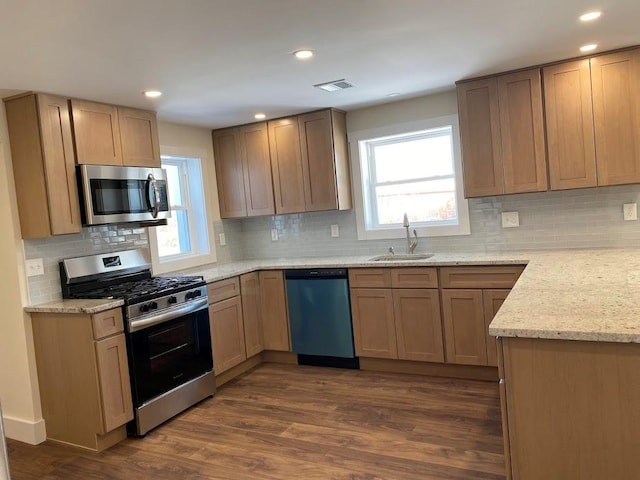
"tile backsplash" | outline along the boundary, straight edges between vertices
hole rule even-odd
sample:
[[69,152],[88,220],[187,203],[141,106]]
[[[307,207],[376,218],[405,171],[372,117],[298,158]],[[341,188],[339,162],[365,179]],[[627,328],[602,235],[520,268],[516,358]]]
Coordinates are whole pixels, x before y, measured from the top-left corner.
[[107,226],[84,227],[80,234],[58,236],[42,239],[24,240],[25,259],[42,258],[44,266],[44,275],[28,277],[30,303],[34,304],[61,299],[61,293],[58,261],[66,258],[138,248],[148,248],[147,228],[138,228],[127,225],[111,225]]
[[[572,248],[631,247],[640,246],[640,221],[623,221],[623,203],[639,203],[640,185],[623,186],[512,195],[469,200],[471,234],[462,236],[420,238],[416,252],[473,252]],[[301,257],[344,255],[374,255],[386,253],[391,245],[399,254],[406,250],[406,239],[357,241],[355,212],[350,210],[339,212],[320,212],[217,221],[213,223],[217,260],[219,264],[246,259]],[[148,246],[147,229],[113,225],[84,228],[81,234],[24,241],[26,259],[43,258],[45,275],[28,278],[30,299],[33,304],[61,299],[58,265],[60,259]],[[521,225],[515,228],[503,228],[501,224],[501,212],[518,211]],[[330,236],[330,226],[338,223],[340,235],[337,239]],[[271,229],[278,230],[278,241],[271,241]],[[226,245],[220,246],[219,233],[225,233]]]
[[[511,195],[469,200],[471,235],[460,236],[420,238],[416,252],[450,252],[528,250],[570,248],[618,247],[640,246],[640,221],[623,221],[623,203],[638,203],[640,192],[640,185],[623,186]],[[241,227],[232,240],[243,244],[243,259],[339,255],[372,255],[386,253],[390,245],[398,252],[406,251],[406,239],[357,241],[355,211],[322,212],[241,219]],[[519,211],[520,226],[515,228],[502,228],[501,212]],[[330,224],[339,224],[340,238],[330,236]],[[271,241],[271,228],[278,231],[278,241]]]

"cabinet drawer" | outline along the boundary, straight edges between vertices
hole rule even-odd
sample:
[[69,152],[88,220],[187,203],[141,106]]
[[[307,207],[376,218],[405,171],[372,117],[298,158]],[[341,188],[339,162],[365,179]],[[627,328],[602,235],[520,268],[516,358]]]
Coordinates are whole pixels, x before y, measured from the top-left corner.
[[389,268],[363,268],[361,269],[349,269],[349,279],[350,287],[355,288],[372,288],[391,287],[391,273]]
[[391,269],[391,286],[394,288],[438,288],[437,269],[435,268],[419,268],[395,268]]
[[440,269],[440,282],[442,288],[512,288],[521,274],[525,267],[521,265],[516,266],[504,266],[488,267],[484,266],[460,267],[448,267]]
[[208,284],[207,288],[208,296],[208,300],[210,304],[218,302],[236,296],[240,294],[240,286],[238,277],[234,277],[229,279],[219,281]]
[[98,340],[105,337],[118,333],[123,332],[123,323],[122,310],[118,308],[109,310],[92,315],[92,319],[94,339]]

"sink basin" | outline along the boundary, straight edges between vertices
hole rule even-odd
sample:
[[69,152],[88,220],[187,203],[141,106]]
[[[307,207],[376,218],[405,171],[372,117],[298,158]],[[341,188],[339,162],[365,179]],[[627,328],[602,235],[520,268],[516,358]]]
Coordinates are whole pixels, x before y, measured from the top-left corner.
[[387,254],[374,257],[368,260],[373,261],[403,261],[418,260],[427,259],[435,255],[432,253],[425,254]]

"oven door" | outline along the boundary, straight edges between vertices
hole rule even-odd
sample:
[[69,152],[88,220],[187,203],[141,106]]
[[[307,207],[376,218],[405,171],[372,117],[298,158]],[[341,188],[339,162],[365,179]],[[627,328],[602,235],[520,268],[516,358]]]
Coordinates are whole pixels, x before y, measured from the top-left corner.
[[82,205],[83,221],[85,225],[132,222],[147,222],[166,219],[170,216],[166,174],[165,170],[157,168],[82,165],[78,168],[83,200]]
[[203,308],[160,323],[127,334],[128,349],[134,406],[138,407],[159,396],[212,370],[213,366],[211,340],[208,309],[206,304]]

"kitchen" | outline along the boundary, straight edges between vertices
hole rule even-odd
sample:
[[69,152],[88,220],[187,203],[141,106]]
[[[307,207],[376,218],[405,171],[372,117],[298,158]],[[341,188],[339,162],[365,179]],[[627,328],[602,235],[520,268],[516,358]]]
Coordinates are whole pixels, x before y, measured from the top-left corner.
[[[440,237],[420,238],[419,252],[491,252],[570,248],[635,247],[640,231],[636,222],[622,220],[622,205],[637,202],[637,187],[625,186],[491,197],[470,201],[471,235],[456,238]],[[8,182],[2,193],[2,217],[12,226],[2,240],[3,269],[8,277],[1,295],[8,321],[2,325],[2,365],[11,365],[11,369],[2,369],[2,398],[6,426],[21,429],[25,439],[31,439],[33,444],[43,434],[29,325],[22,308],[30,302],[28,295],[44,298],[51,293],[37,281],[51,281],[47,275],[25,279],[23,250],[29,258],[68,257],[84,248],[76,237],[66,244],[64,239],[21,243],[15,201],[11,199],[12,182]],[[350,211],[302,214],[283,217],[262,217],[244,220],[219,220],[216,216],[216,186],[211,184],[210,211],[214,212],[213,228],[218,262],[259,258],[308,257],[310,247],[316,256],[351,255],[377,255],[385,252],[392,242],[398,252],[404,252],[404,240],[362,242],[357,240],[355,212]],[[348,132],[356,132],[380,127],[392,122],[400,123],[414,121],[424,116],[435,117],[455,114],[457,110],[456,94],[450,91],[348,111]],[[210,128],[191,128],[160,121],[159,134],[163,146],[182,147],[203,151],[202,157],[212,161]],[[1,179],[9,178],[10,155],[6,130],[3,126],[2,140],[3,156]],[[521,226],[517,228],[501,228],[501,212],[520,212]],[[639,40],[622,29],[611,42],[611,48],[637,44]],[[607,8],[607,15],[625,16],[625,3]],[[572,45],[550,59],[557,60],[574,56]],[[519,68],[544,62],[522,58],[516,63]],[[586,6],[577,4],[566,22],[571,22]],[[330,226],[339,225],[340,238],[330,237]],[[95,99],[89,94],[72,89],[66,93]],[[225,233],[227,246],[219,245],[218,233]],[[269,236],[272,229],[278,230],[279,239],[273,242]],[[63,93],[44,84],[39,90]],[[490,73],[511,69],[496,67]],[[26,421],[9,424],[12,418]],[[14,89],[25,88],[24,84],[15,84]],[[239,119],[227,125],[247,122]],[[466,76],[473,76],[473,69]]]

